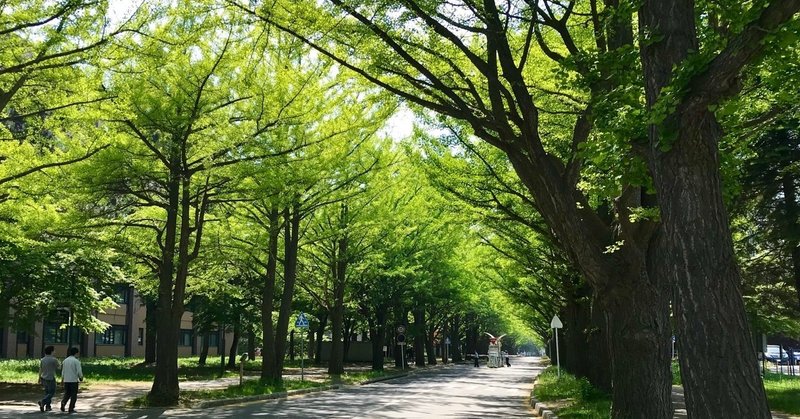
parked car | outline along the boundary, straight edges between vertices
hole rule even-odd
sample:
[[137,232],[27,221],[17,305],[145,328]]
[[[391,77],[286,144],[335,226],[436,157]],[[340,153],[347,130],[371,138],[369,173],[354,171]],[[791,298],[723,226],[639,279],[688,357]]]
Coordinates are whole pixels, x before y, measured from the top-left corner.
[[767,349],[764,355],[765,359],[770,362],[781,364],[788,363],[789,359],[788,353],[786,349],[781,349],[780,345],[767,345]]

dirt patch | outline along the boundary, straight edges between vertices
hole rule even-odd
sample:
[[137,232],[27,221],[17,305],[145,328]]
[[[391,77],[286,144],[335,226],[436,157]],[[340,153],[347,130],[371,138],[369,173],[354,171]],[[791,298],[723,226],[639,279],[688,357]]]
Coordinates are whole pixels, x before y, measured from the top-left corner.
[[44,396],[42,386],[35,384],[5,383],[0,383],[0,403],[4,404],[13,403],[32,403]]

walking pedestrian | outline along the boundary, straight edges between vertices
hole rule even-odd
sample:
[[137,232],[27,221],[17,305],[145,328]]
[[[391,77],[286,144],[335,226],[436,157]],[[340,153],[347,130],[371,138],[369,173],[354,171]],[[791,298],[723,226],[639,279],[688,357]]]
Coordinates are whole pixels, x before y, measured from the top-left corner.
[[52,410],[51,406],[51,402],[56,390],[56,370],[60,367],[59,362],[53,355],[54,350],[54,346],[47,346],[44,351],[45,356],[40,360],[39,375],[39,381],[42,385],[44,390],[44,397],[37,402],[41,412]]
[[475,350],[474,355],[474,367],[479,367],[479,355],[477,350]]
[[64,384],[64,395],[62,399],[60,408],[63,413],[68,400],[69,402],[69,413],[75,413],[75,406],[77,398],[79,382],[83,381],[83,375],[80,362],[78,359],[79,350],[75,347],[71,347],[68,352],[68,356],[64,361],[62,365],[62,380]]

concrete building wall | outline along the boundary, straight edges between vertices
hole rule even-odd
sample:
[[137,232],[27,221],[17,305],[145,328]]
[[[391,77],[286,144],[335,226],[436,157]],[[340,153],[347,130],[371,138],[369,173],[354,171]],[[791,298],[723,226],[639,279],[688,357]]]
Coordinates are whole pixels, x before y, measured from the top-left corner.
[[[144,357],[146,341],[146,307],[133,288],[129,287],[124,291],[128,297],[118,307],[97,315],[98,319],[112,325],[107,331],[117,328],[117,333],[105,338],[103,332],[80,333],[72,338],[73,346],[78,346],[83,357]],[[41,321],[35,324],[32,333],[23,333],[18,337],[18,332],[10,328],[0,328],[0,358],[20,359],[41,357],[45,346],[54,345],[56,356],[65,357],[67,350],[67,343],[58,343],[48,342],[45,337],[45,322]],[[178,347],[179,356],[187,356],[198,355],[202,347],[201,336],[193,332],[193,313],[185,312],[181,320],[180,329],[185,338]],[[227,333],[224,340],[226,344],[226,354],[230,348],[232,341],[232,333]],[[209,356],[219,355],[218,347],[211,345],[209,349]],[[218,336],[217,341],[221,344],[223,339]]]

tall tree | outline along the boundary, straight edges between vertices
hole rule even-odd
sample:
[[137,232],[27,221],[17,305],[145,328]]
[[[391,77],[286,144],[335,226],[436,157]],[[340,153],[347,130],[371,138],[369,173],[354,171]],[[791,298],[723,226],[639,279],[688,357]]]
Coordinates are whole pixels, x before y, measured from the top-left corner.
[[[670,417],[668,354],[668,288],[675,284],[678,328],[682,344],[688,346],[682,361],[684,369],[694,368],[685,383],[690,411],[767,416],[766,401],[752,357],[726,215],[721,198],[716,147],[719,132],[708,107],[735,93],[732,80],[770,44],[765,34],[790,19],[800,6],[794,0],[755,5],[736,22],[740,31],[724,31],[697,60],[687,59],[699,47],[694,19],[715,14],[692,2],[643,2],[638,12],[641,46],[641,64],[648,109],[653,113],[644,153],[657,195],[648,194],[643,181],[627,178],[618,188],[613,225],[599,207],[594,210],[578,183],[585,160],[579,150],[590,136],[595,118],[593,104],[628,82],[609,66],[594,67],[580,58],[588,46],[616,64],[629,62],[632,50],[632,8],[628,3],[605,2],[602,11],[594,1],[578,14],[574,2],[508,2],[501,6],[490,1],[453,4],[409,1],[384,4],[332,0],[326,10],[333,19],[319,19],[320,7],[309,24],[326,34],[325,42],[302,26],[287,23],[281,6],[256,15],[307,42],[377,84],[419,106],[466,122],[477,136],[504,151],[535,200],[538,210],[593,288],[608,317],[614,387],[612,412],[615,417]],[[532,65],[531,42],[536,42],[545,56],[576,69],[593,100],[575,112],[571,139],[562,142],[566,147],[549,147],[543,139],[542,103],[528,88]],[[736,362],[746,370],[745,386],[740,385],[731,370],[715,365],[711,341],[689,325],[689,318],[711,325],[736,353]],[[574,20],[587,12],[591,19],[594,45],[578,43]],[[660,204],[661,224],[635,217],[636,208],[654,206]],[[342,54],[335,45],[353,45],[338,36],[360,34],[358,48],[348,48],[349,55]],[[640,123],[626,140],[631,148],[642,144],[644,130]],[[687,190],[703,204],[699,209],[680,196]],[[294,20],[306,10],[286,6]],[[690,239],[698,229],[709,232],[700,241]],[[705,298],[695,299],[698,282]],[[560,41],[559,49],[551,48],[549,40]],[[700,300],[726,302],[712,305],[702,304]],[[713,389],[701,383],[720,382]],[[411,28],[426,28],[410,35]],[[656,103],[663,88],[667,93]]]

